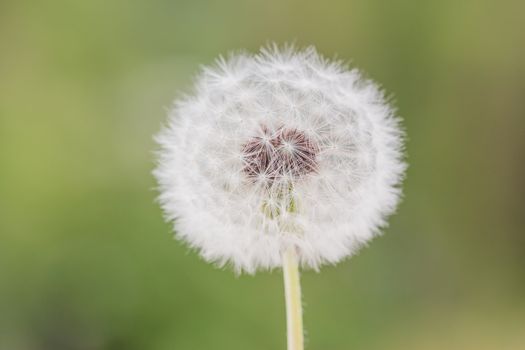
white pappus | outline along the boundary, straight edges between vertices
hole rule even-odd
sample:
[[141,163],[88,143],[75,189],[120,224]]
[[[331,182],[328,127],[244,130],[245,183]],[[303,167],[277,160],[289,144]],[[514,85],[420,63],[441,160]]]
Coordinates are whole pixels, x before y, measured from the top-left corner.
[[394,212],[400,196],[400,185],[406,166],[403,160],[403,133],[399,126],[399,120],[376,84],[362,77],[359,71],[321,57],[313,47],[302,50],[272,46],[257,54],[237,53],[219,61],[212,67],[205,67],[196,79],[194,92],[176,101],[170,113],[166,127],[158,134],[156,140],[160,146],[158,164],[154,172],[159,184],[161,204],[168,220],[174,222],[177,237],[196,249],[204,259],[222,265],[231,264],[236,271],[252,273],[260,269],[271,269],[282,265],[282,252],[291,247],[296,250],[299,263],[306,268],[318,269],[323,264],[333,264],[351,255],[380,232],[388,215]]

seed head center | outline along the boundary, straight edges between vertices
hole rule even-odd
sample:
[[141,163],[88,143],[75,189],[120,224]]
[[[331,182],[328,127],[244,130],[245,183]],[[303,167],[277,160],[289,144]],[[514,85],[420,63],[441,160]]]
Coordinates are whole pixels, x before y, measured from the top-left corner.
[[272,133],[268,127],[261,127],[262,135],[256,136],[250,139],[243,145],[242,152],[244,164],[244,172],[248,177],[254,181],[260,181],[263,177],[266,183],[270,184],[276,181],[283,179],[294,180],[316,171],[318,167],[317,156],[319,149],[315,142],[303,132],[294,128],[290,128],[280,127]]

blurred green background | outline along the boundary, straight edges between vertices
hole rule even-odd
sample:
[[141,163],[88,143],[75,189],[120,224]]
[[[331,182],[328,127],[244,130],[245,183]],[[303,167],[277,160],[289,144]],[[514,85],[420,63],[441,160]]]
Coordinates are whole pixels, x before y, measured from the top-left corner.
[[525,349],[525,33],[523,1],[390,1],[370,0],[348,1],[132,1],[37,1],[3,0],[0,4],[0,350],[183,349],[285,349],[285,323],[281,276],[278,271],[236,278],[231,271],[216,270],[173,239],[155,201],[152,135],[157,132],[176,93],[187,88],[200,65],[212,63],[216,56],[241,47],[253,51],[268,41],[314,44],[325,55],[352,61],[393,94],[409,135],[407,147],[410,167],[405,185],[405,198],[386,233],[355,257],[335,267],[303,273],[307,350],[383,349]]

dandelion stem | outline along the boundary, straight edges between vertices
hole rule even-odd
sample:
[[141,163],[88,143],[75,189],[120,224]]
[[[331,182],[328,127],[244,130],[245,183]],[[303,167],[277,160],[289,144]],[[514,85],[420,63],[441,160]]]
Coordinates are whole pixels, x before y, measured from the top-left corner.
[[297,258],[297,253],[293,247],[286,250],[283,254],[283,273],[285,289],[286,312],[287,320],[287,338],[288,350],[304,350],[302,311],[300,277]]

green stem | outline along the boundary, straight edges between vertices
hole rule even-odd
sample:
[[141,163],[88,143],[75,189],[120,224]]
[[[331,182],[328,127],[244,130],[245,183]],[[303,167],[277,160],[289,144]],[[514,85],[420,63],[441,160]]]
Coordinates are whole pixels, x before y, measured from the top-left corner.
[[293,247],[286,250],[283,254],[283,273],[285,289],[286,310],[287,322],[287,338],[288,350],[304,350],[302,311],[300,277],[296,250]]

